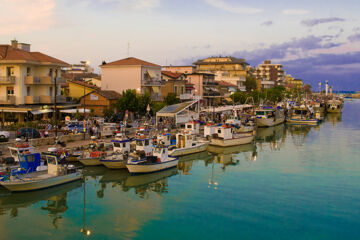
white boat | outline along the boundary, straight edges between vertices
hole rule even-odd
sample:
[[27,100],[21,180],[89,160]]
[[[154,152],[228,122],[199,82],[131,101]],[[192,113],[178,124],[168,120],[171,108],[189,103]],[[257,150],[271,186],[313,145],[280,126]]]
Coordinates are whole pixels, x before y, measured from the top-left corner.
[[229,125],[221,125],[223,126],[218,126],[216,130],[216,134],[213,135],[210,140],[210,145],[212,145],[224,147],[240,145],[247,144],[253,142],[254,138],[254,132],[247,133],[239,132],[236,131],[236,128]]
[[166,147],[155,147],[153,151],[153,155],[152,156],[148,156],[135,158],[130,158],[130,159],[126,165],[130,173],[135,174],[139,174],[155,172],[160,171],[171,168],[176,167],[178,163],[178,158],[176,157],[169,157],[168,152],[168,148]]
[[204,142],[205,141],[198,141],[196,140],[196,136],[188,132],[184,131],[185,132],[177,133],[176,136],[176,145],[169,148],[169,155],[173,157],[187,155],[201,152],[206,150],[209,143],[208,141]]
[[51,148],[48,152],[43,154],[47,161],[48,168],[47,172],[41,171],[33,172],[31,173],[12,176],[8,181],[0,182],[0,184],[7,189],[14,192],[29,191],[37,190],[51,187],[56,186],[70,182],[78,180],[82,178],[82,173],[73,166],[71,165],[66,166],[61,164],[62,159],[60,155],[56,154],[56,148]]
[[113,145],[113,153],[108,155],[101,159],[100,160],[101,163],[106,167],[112,169],[119,169],[126,168],[125,164],[128,158],[128,156],[130,152],[130,140],[128,139],[116,139],[111,141]]
[[285,121],[285,117],[283,109],[277,108],[276,109],[272,108],[263,108],[255,110],[256,116],[257,125],[260,127],[271,127],[282,123]]

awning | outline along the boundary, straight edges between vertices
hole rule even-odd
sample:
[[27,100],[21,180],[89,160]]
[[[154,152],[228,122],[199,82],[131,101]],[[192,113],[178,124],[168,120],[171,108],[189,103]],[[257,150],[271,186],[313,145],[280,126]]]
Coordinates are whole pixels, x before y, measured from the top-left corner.
[[160,92],[160,87],[152,87],[153,92],[157,94]]
[[53,110],[51,109],[44,109],[40,110],[35,110],[29,111],[34,115],[43,114],[53,112]]
[[[68,109],[60,110],[61,113],[66,113],[75,114],[76,112],[83,113],[84,113],[84,109],[83,108],[81,109]],[[85,113],[90,113],[90,110],[89,109],[85,109]]]
[[151,79],[152,77],[152,79],[156,78],[156,74],[155,71],[151,70],[147,70],[147,72]]

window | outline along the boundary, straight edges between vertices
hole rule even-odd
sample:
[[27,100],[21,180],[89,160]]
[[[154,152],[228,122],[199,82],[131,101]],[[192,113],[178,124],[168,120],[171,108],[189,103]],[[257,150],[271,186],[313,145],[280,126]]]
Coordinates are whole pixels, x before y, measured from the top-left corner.
[[178,87],[176,86],[174,86],[174,93],[177,94]]
[[125,148],[126,147],[126,143],[124,142],[122,147]]
[[145,141],[145,146],[148,146],[149,144],[149,140],[147,138]]
[[8,96],[11,95],[9,96],[14,95],[14,87],[7,87],[7,94]]
[[27,74],[26,72],[27,76],[29,76],[31,75],[31,68],[29,67],[27,67]]
[[49,94],[52,98],[53,94],[53,87],[50,87],[49,90],[50,93]]
[[53,71],[53,69],[51,67],[49,70],[49,76],[52,77]]
[[218,133],[221,133],[221,129],[218,129]]
[[13,76],[14,74],[14,67],[7,67],[7,77]]
[[27,96],[31,96],[31,94],[29,93],[31,93],[30,89],[31,90],[30,86],[27,86]]
[[120,147],[120,143],[118,143],[114,142],[113,144],[115,145],[113,146],[119,148]]
[[184,86],[182,86],[181,89],[181,94],[185,93],[184,92]]

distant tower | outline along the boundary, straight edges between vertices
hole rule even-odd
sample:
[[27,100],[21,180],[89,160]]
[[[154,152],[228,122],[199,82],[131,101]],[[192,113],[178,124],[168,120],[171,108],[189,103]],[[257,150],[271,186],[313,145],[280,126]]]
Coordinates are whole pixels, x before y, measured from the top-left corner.
[[326,82],[325,89],[325,95],[328,96],[328,92],[329,88],[328,84],[328,80],[326,80],[325,84]]
[[319,85],[319,94],[321,94],[321,89],[322,83],[320,81],[318,85]]
[[332,87],[330,87],[330,96],[332,96]]

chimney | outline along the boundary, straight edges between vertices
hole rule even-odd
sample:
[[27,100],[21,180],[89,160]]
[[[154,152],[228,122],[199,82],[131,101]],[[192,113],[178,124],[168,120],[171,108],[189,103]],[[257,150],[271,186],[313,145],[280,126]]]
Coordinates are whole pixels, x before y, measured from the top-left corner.
[[18,42],[15,38],[14,40],[11,40],[11,46],[15,49],[17,49]]

